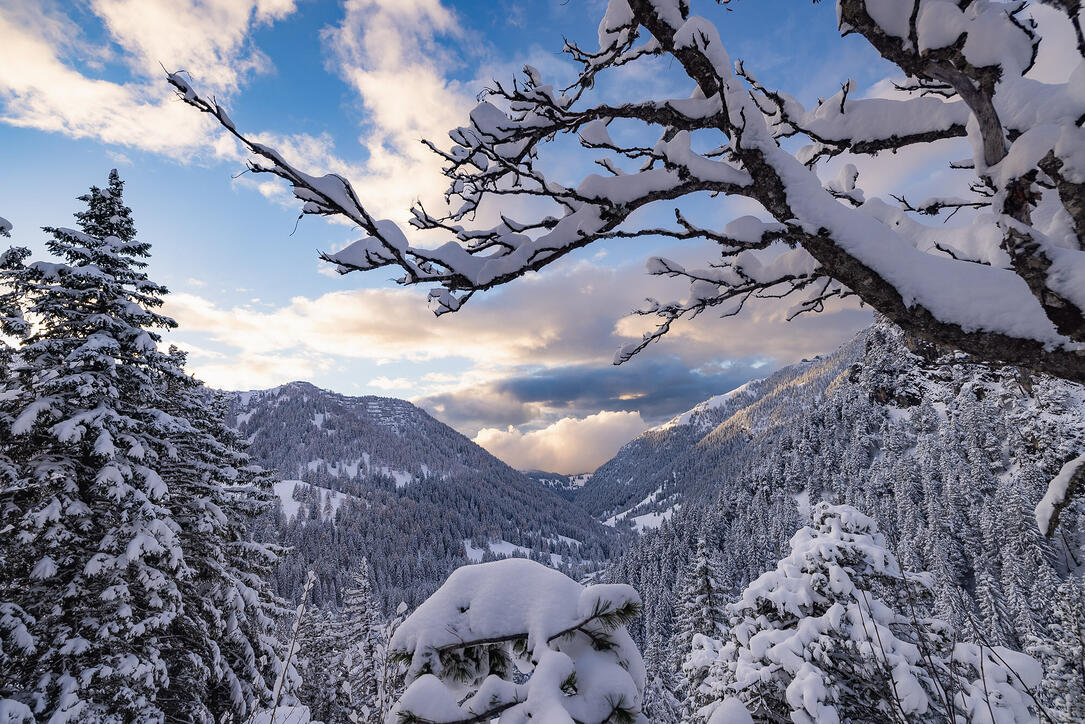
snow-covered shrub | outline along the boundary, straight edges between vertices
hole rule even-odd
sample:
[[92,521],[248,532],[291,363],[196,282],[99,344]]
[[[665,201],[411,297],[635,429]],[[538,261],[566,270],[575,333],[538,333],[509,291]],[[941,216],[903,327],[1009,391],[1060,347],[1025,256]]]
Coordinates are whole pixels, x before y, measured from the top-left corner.
[[389,722],[524,722],[599,724],[608,721],[647,722],[641,712],[644,672],[642,657],[623,626],[640,612],[640,597],[626,585],[580,585],[559,572],[529,560],[509,559],[460,568],[451,574],[445,584],[404,621],[391,640],[390,650],[408,662],[408,687],[389,717]]
[[947,623],[922,616],[929,576],[903,572],[873,520],[850,507],[819,503],[813,510],[811,525],[801,529],[791,540],[791,554],[748,586],[738,601],[730,605],[731,629],[720,642],[698,636],[688,665],[712,660],[710,674],[702,689],[716,701],[700,710],[701,718],[711,720],[720,701],[737,698],[758,721],[830,724],[847,721],[888,722],[946,721],[1023,723],[1037,720],[1033,694],[1041,679],[1038,665],[1026,655],[1003,648],[964,643],[953,645],[954,633]]

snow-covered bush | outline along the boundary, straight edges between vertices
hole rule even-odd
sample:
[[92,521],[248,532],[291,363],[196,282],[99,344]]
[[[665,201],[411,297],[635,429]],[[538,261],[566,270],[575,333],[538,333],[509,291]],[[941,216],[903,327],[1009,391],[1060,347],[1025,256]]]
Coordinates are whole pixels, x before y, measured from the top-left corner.
[[688,666],[711,662],[710,674],[702,687],[716,701],[700,710],[701,720],[711,720],[721,700],[739,699],[758,721],[832,724],[845,721],[914,722],[927,721],[1024,723],[1038,720],[1034,693],[1042,679],[1037,663],[1027,656],[1004,648],[954,642],[954,633],[946,623],[922,616],[927,575],[903,573],[873,520],[850,507],[819,503],[813,510],[812,523],[792,537],[791,554],[748,586],[738,601],[730,605],[731,629],[721,641],[697,636]]
[[390,715],[389,722],[535,722],[599,724],[610,721],[647,722],[641,712],[644,672],[642,657],[623,626],[640,611],[640,597],[626,585],[580,585],[559,572],[526,559],[509,559],[460,568],[451,574],[442,587],[403,622],[391,640],[391,651],[407,661],[409,686]]

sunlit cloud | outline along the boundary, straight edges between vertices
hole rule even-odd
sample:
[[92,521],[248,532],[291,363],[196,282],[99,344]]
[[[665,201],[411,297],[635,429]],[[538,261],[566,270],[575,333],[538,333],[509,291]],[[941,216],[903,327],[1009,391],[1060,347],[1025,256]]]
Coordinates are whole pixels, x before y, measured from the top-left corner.
[[[615,348],[642,333],[651,320],[626,314],[647,294],[681,293],[680,284],[645,276],[639,264],[608,268],[593,261],[571,262],[475,299],[460,312],[437,318],[426,308],[424,291],[404,288],[360,289],[292,299],[283,306],[221,305],[196,293],[172,294],[165,311],[181,323],[179,337],[226,352],[225,359],[191,359],[195,373],[215,386],[233,388],[277,385],[297,378],[310,379],[351,364],[390,365],[390,373],[365,374],[363,391],[406,397],[468,436],[485,434],[494,452],[509,461],[529,459],[514,451],[525,445],[556,460],[565,458],[538,440],[557,439],[556,432],[526,437],[563,419],[584,419],[600,412],[633,414],[640,425],[652,424],[790,362],[829,351],[869,322],[869,313],[850,307],[786,322],[787,303],[763,301],[738,318],[722,320],[708,316],[675,325],[672,333],[620,368],[610,364]],[[632,417],[595,418],[591,430],[630,430]],[[561,469],[576,470],[588,465],[574,446]]]
[[645,430],[647,426],[637,413],[604,411],[584,418],[563,418],[540,430],[523,432],[511,427],[503,430],[491,428],[481,430],[474,438],[475,442],[511,465],[520,469],[531,469],[568,474],[592,471],[615,454],[621,445]]
[[367,384],[368,387],[380,390],[388,391],[395,390],[409,390],[414,386],[411,380],[404,377],[390,378],[387,376],[380,376],[370,380]]
[[[673,300],[687,294],[683,284],[645,276],[642,259],[619,244],[590,249],[500,290],[478,295],[459,313],[436,319],[426,306],[425,290],[382,287],[285,297],[279,289],[238,289],[250,302],[230,303],[185,270],[165,308],[182,326],[171,338],[190,351],[189,368],[215,388],[250,389],[306,378],[337,388],[409,398],[518,466],[578,472],[593,467],[612,443],[708,397],[795,360],[830,350],[869,321],[869,313],[847,306],[787,324],[787,302],[761,302],[736,319],[679,322],[669,336],[620,369],[610,365],[614,350],[650,329],[653,319],[628,315],[646,296]],[[196,86],[223,99],[239,119],[255,79],[273,80],[279,55],[259,42],[259,30],[303,16],[294,0],[88,0],[79,10],[28,0],[11,0],[0,9],[0,122],[108,143],[115,163],[131,163],[129,148],[180,160],[241,160],[238,143],[170,94],[159,63],[189,71]],[[320,79],[333,93],[346,87],[345,114],[359,117],[355,140],[289,106],[268,111],[248,132],[309,172],[343,174],[375,215],[403,220],[411,203],[420,198],[431,210],[443,204],[442,161],[418,142],[424,138],[447,144],[446,131],[465,122],[479,90],[493,78],[510,79],[527,61],[555,83],[569,82],[576,67],[547,44],[527,43],[495,53],[496,42],[441,0],[346,0],[311,52],[325,63]],[[592,91],[608,101],[688,94],[688,79],[665,58],[656,64],[621,68]],[[926,156],[915,161],[886,157],[863,166],[864,180],[874,194],[898,190],[897,182],[927,175]],[[254,205],[298,207],[286,186],[267,176],[245,174],[234,181]],[[594,167],[573,139],[559,139],[543,163],[571,184]],[[757,212],[738,199],[705,203],[695,220],[706,225],[724,223],[734,214]],[[709,245],[666,249],[678,262],[700,265],[718,251]],[[532,199],[503,210],[513,215],[539,212]],[[496,210],[484,205],[472,223],[486,224]],[[421,235],[421,243],[437,243],[436,235]],[[321,265],[319,273],[335,276],[331,266]],[[326,279],[306,288],[328,289]],[[359,284],[379,283],[355,274]]]

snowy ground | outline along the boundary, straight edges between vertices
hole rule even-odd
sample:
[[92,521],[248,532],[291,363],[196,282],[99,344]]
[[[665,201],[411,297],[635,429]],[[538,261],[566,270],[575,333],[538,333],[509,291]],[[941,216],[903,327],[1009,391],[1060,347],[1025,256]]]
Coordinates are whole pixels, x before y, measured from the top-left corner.
[[[311,485],[300,480],[285,480],[275,483],[274,492],[281,501],[284,514],[288,519],[296,517],[299,513],[302,506],[309,504],[294,499],[294,491],[297,485],[310,485],[319,496],[321,516],[323,520],[334,520],[337,511],[344,502],[355,497],[344,493],[319,486]],[[330,513],[325,513],[323,504],[326,499],[330,504]]]
[[[533,552],[532,550],[503,540],[489,542],[486,548],[474,547],[469,539],[463,539],[464,546],[467,558],[474,563],[481,563],[487,550],[497,556],[530,556]],[[562,564],[563,558],[560,554],[550,553],[551,565],[556,566]],[[573,539],[563,539],[577,543]]]

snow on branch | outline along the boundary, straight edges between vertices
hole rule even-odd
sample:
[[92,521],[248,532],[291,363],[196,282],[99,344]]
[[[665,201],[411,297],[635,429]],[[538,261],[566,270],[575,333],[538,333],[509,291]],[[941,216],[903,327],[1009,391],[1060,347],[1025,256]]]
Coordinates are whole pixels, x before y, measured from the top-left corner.
[[640,655],[624,627],[640,612],[640,600],[633,588],[623,585],[582,586],[556,571],[529,560],[511,559],[460,568],[399,627],[390,644],[391,652],[409,664],[407,678],[410,684],[393,713],[402,721],[453,724],[488,722],[500,715],[550,722],[564,722],[645,721],[640,712],[645,673]]
[[1059,473],[1049,484],[1046,494],[1037,506],[1035,512],[1036,520],[1040,530],[1049,536],[1053,534],[1057,526],[1061,512],[1085,492],[1085,452],[1064,464]]
[[[659,317],[658,329],[616,354],[618,364],[666,333],[677,319],[712,310],[737,315],[751,299],[796,296],[791,315],[821,309],[854,294],[917,337],[967,352],[980,359],[1085,382],[1085,66],[1081,62],[1066,84],[1044,84],[1027,76],[1042,42],[1022,2],[836,0],[841,33],[861,35],[902,73],[895,99],[860,98],[852,81],[810,109],[782,90],[768,89],[740,62],[733,65],[711,21],[693,14],[687,0],[611,0],[599,26],[597,51],[566,42],[564,50],[581,69],[574,83],[564,89],[547,82],[539,70],[527,65],[520,77],[488,87],[464,125],[450,131],[451,147],[424,141],[444,162],[449,209],[436,215],[417,203],[410,224],[434,235],[436,244],[415,245],[395,222],[376,218],[346,178],[308,175],[273,149],[240,132],[219,102],[201,96],[180,72],[166,76],[184,102],[211,116],[252,153],[251,171],[276,175],[291,184],[305,214],[338,215],[359,226],[366,235],[342,251],[323,255],[343,273],[396,266],[401,284],[429,284],[431,305],[437,314],[458,310],[472,295],[538,270],[593,242],[652,236],[715,242],[721,258],[694,273],[653,260],[649,271],[687,280],[691,291],[686,301],[650,302],[641,311]],[[974,173],[969,194],[911,204],[899,196],[900,215],[863,191],[853,165],[829,182],[818,177],[824,162],[833,157],[918,152],[936,141],[965,137],[975,150],[971,160],[945,159],[946,166]],[[592,90],[616,68],[669,54],[689,77],[687,96],[600,104]],[[736,238],[726,230],[698,227],[682,217],[675,205],[696,192],[751,198],[773,219],[764,235]],[[573,136],[605,172],[562,183],[543,169],[544,155],[560,136]],[[631,215],[645,206],[669,206],[676,211],[677,228],[657,228]],[[921,219],[964,211],[971,219],[966,226],[926,225]],[[1077,2],[1049,0],[1065,14],[1081,41]],[[473,223],[484,204],[501,220],[494,225]],[[804,138],[809,144],[791,153],[780,144],[788,138]],[[716,138],[708,150],[690,139]]]

